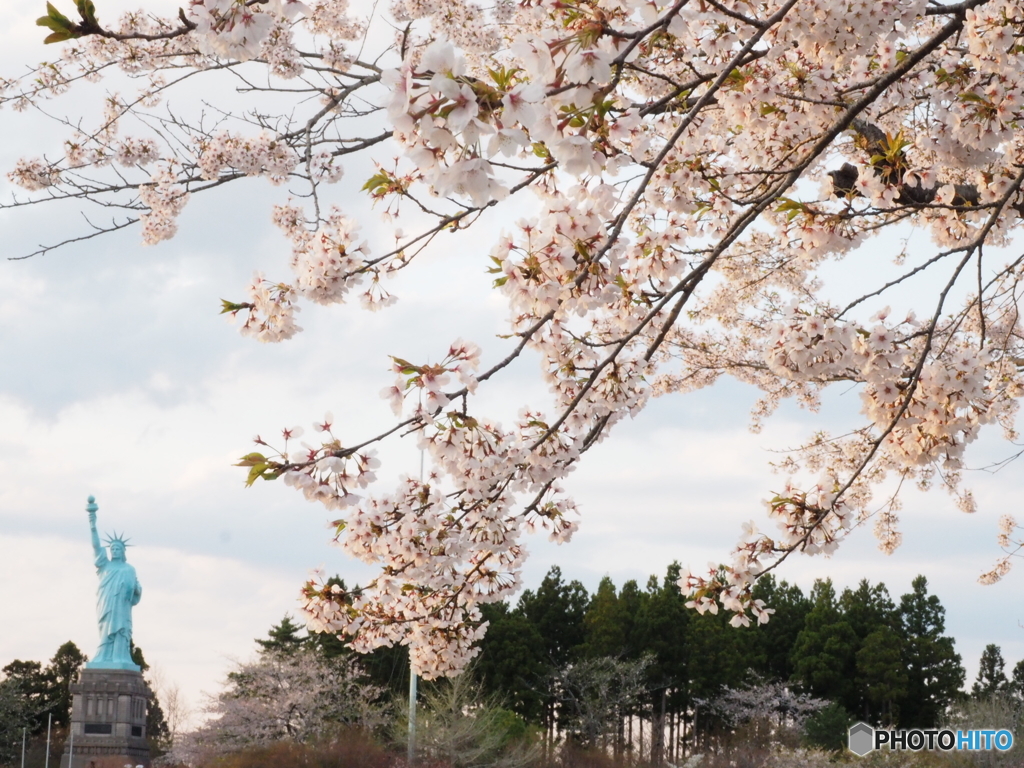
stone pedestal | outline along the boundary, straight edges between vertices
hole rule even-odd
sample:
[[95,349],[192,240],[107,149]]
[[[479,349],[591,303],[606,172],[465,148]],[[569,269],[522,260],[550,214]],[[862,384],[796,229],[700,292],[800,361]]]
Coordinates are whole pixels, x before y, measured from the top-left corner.
[[150,754],[146,736],[147,705],[151,694],[140,672],[133,670],[84,668],[77,683],[71,685],[72,700],[71,733],[66,741],[59,768],[122,768],[126,765],[150,767]]

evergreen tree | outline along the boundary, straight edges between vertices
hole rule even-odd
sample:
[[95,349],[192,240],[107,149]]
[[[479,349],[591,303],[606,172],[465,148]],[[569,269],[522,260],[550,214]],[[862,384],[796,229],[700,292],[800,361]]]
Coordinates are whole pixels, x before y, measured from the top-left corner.
[[544,641],[539,631],[521,611],[512,609],[504,602],[481,605],[482,618],[489,623],[487,633],[481,642],[481,652],[474,664],[474,672],[478,675],[484,692],[527,721],[537,724],[542,722],[544,711],[544,701],[550,671],[543,654]]
[[[536,593],[526,590],[521,597],[517,609],[536,629],[542,639],[541,650],[543,659],[549,673],[553,675],[580,657],[586,639],[585,616],[590,600],[585,588],[579,581],[563,582],[560,568],[554,565],[546,575]],[[558,700],[554,691],[545,691],[542,704],[544,713],[542,719],[549,738],[553,737],[558,726]]]
[[[307,635],[301,647],[308,647],[321,657],[327,659],[341,658],[355,653],[348,641],[337,635],[329,632],[312,632]],[[383,649],[377,649],[373,653],[363,655],[365,659]]]
[[852,710],[858,702],[854,681],[856,672],[856,654],[859,644],[857,636],[840,609],[831,580],[816,580],[810,596],[812,607],[807,615],[804,627],[797,637],[791,656],[794,668],[794,678],[816,696],[840,703],[848,710]]
[[872,586],[867,579],[862,579],[856,590],[844,590],[839,601],[839,607],[846,620],[862,642],[870,635],[883,626],[897,631],[899,624],[899,613],[886,587],[883,583]]
[[[899,613],[884,584],[873,585],[866,579],[862,579],[855,590],[845,589],[839,599],[839,610],[857,637],[856,678],[853,683],[853,690],[845,705],[850,711],[868,720],[880,714],[879,705],[884,702],[886,717],[892,722],[892,704],[904,696],[905,678],[902,674],[899,637]],[[897,678],[902,681],[900,691],[892,690],[891,685]],[[869,637],[875,637],[871,645],[865,652],[864,647]],[[879,644],[883,637],[891,642],[888,647]]]
[[687,689],[689,648],[688,630],[693,614],[685,605],[685,600],[675,583],[679,576],[680,567],[678,563],[671,563],[660,585],[656,577],[652,576],[648,583],[646,592],[638,596],[638,604],[631,648],[630,658],[637,659],[646,654],[653,654],[653,661],[648,668],[648,681],[652,689],[670,688],[683,690]]
[[66,728],[70,723],[72,700],[69,686],[77,681],[81,668],[88,659],[73,642],[69,641],[60,646],[50,661],[44,672],[48,689],[47,698],[50,702],[54,725]]
[[6,732],[12,727],[16,729],[19,747],[22,726],[29,727],[29,735],[37,735],[45,732],[49,715],[52,715],[54,728],[67,728],[70,722],[71,704],[70,684],[77,680],[80,668],[87,659],[74,643],[69,641],[61,645],[45,668],[40,662],[16,660],[3,667],[3,702],[0,706],[6,714],[0,716],[12,718],[18,721],[13,724],[9,721],[0,723],[0,732]]
[[588,658],[611,657],[620,657],[627,653],[627,648],[631,622],[625,613],[625,606],[621,603],[614,584],[609,576],[601,578],[598,588],[591,598],[584,620],[586,635],[583,652]]
[[810,746],[835,752],[840,752],[846,748],[847,744],[848,728],[855,721],[846,710],[839,704],[834,702],[810,716],[804,724],[804,734],[806,743]]
[[703,614],[691,613],[687,625],[686,642],[691,662],[688,666],[689,684],[693,698],[710,699],[717,695],[723,686],[740,687],[749,680],[749,674],[753,634],[732,627],[729,623],[730,618],[724,611],[714,614],[708,612]]
[[907,694],[900,709],[900,726],[907,728],[925,728],[937,726],[941,716],[952,701],[957,698],[964,683],[965,674],[960,655],[955,652],[953,639],[945,636],[944,608],[936,595],[928,595],[926,578],[920,574],[912,583],[912,591],[900,598],[899,614],[905,667],[907,674]]
[[16,688],[24,700],[24,710],[29,714],[29,734],[37,734],[46,729],[47,715],[51,705],[50,697],[52,690],[40,662],[32,661],[14,660],[2,668],[6,683],[10,686],[8,692]]
[[[650,710],[652,718],[659,718],[666,709],[670,715],[678,695],[678,686],[686,675],[677,671],[677,659],[685,655],[685,620],[688,610],[684,608],[681,616],[672,617],[675,612],[672,606],[673,598],[682,606],[684,601],[675,583],[679,573],[679,565],[669,566],[669,572],[676,573],[667,595],[662,593],[656,576],[650,575],[645,589],[641,589],[635,579],[626,580],[618,594],[619,615],[625,646],[619,661],[639,663],[644,671],[643,690],[647,694],[633,698],[616,693],[619,709],[619,719],[613,742],[613,757],[620,762],[628,747],[626,721],[638,714],[642,720]],[[661,749],[658,730],[652,749]],[[678,647],[670,648],[669,643],[678,642]]]
[[139,666],[147,685],[152,693],[149,699],[147,707],[146,737],[151,749],[158,754],[167,750],[170,746],[170,732],[163,709],[155,692],[150,685],[145,673],[151,668],[145,659],[142,649],[131,642],[131,655],[133,662]]
[[726,612],[700,614],[691,611],[686,627],[686,650],[688,654],[687,677],[688,695],[696,710],[694,728],[696,741],[693,746],[697,750],[713,748],[708,740],[716,733],[732,729],[722,714],[695,703],[701,700],[709,701],[718,697],[724,687],[739,688],[750,681],[749,669],[752,656],[753,634],[731,626]]
[[972,689],[971,693],[974,698],[986,698],[1006,690],[1009,684],[1004,671],[1005,665],[999,646],[990,643],[984,650],[980,659],[978,675]]
[[794,675],[794,665],[791,652],[802,629],[811,606],[810,601],[797,585],[791,585],[784,581],[778,584],[771,573],[759,578],[753,590],[753,598],[762,600],[775,611],[768,623],[751,625],[750,632],[754,635],[751,667],[768,680],[789,681]]
[[391,694],[403,695],[408,691],[409,685],[410,669],[408,647],[401,645],[379,647],[368,654],[356,654],[358,666],[365,672],[368,679],[372,685]]
[[864,639],[856,655],[857,677],[856,681],[857,695],[864,703],[863,717],[870,722],[893,724],[897,721],[900,703],[906,698],[908,678],[904,665],[901,640],[897,632],[887,625],[881,625]]
[[[689,639],[691,612],[685,606],[686,601],[676,585],[681,566],[675,562],[670,564],[662,581],[652,574],[643,593],[635,589],[635,582],[627,582],[620,596],[625,604],[636,604],[635,619],[630,642],[630,659],[636,661],[651,657],[646,672],[647,705],[653,725],[654,738],[651,746],[651,762],[659,763],[664,754],[662,735],[666,729],[673,734],[673,719],[686,712],[690,705],[691,692],[688,664],[693,647]],[[616,750],[621,754],[625,745],[620,743]]]
[[1009,683],[1009,690],[1013,696],[1019,700],[1024,700],[1024,660],[1021,660],[1014,666],[1011,679]]
[[[638,621],[640,615],[648,604],[653,593],[651,589],[641,590],[636,580],[628,580],[623,585],[618,595],[622,621],[626,624],[624,629],[626,654],[629,659],[639,659],[645,652],[639,633]],[[672,591],[677,597],[682,598],[674,581],[670,586]],[[678,564],[675,564],[676,577],[678,578]],[[655,577],[651,575],[651,581],[658,582]],[[673,566],[669,565],[670,572]]]
[[304,631],[301,626],[293,622],[290,616],[286,614],[278,625],[273,625],[269,631],[267,639],[256,639],[256,643],[260,646],[260,653],[281,653],[288,654],[293,653],[303,647],[309,638],[300,634]]
[[[611,578],[604,578],[589,601],[579,582],[566,581],[558,567],[552,569],[537,592],[526,591],[515,608],[504,603],[482,606],[483,618],[490,623],[475,667],[488,694],[502,694],[510,708],[526,720],[553,728],[567,726],[558,711],[557,688],[543,686],[553,673],[588,659],[650,660],[646,668],[645,692],[632,712],[620,712],[618,729],[609,745],[620,759],[628,742],[623,725],[639,716],[647,733],[656,734],[641,757],[655,763],[677,757],[657,734],[689,739],[694,711],[699,710],[695,733],[704,739],[721,724],[707,707],[695,707],[695,701],[715,699],[724,687],[739,688],[750,682],[750,672],[795,683],[816,696],[836,702],[835,716],[821,727],[826,731],[849,716],[908,727],[931,727],[959,692],[965,674],[951,638],[944,636],[944,609],[936,596],[928,594],[925,577],[915,578],[911,593],[902,596],[897,607],[884,584],[864,580],[838,597],[830,580],[816,582],[809,598],[796,586],[765,576],[755,587],[755,594],[777,610],[768,624],[741,629],[730,627],[727,615],[691,612],[676,585],[680,566],[672,564],[661,581],[652,575],[643,591],[631,580],[617,590]],[[1023,661],[1014,672],[1024,692]]]
[[544,640],[543,646],[546,659],[553,668],[560,669],[578,656],[586,638],[585,617],[589,602],[589,597],[585,588],[579,581],[563,582],[559,566],[552,566],[535,593],[528,590],[524,592],[519,601],[519,608],[540,633]]

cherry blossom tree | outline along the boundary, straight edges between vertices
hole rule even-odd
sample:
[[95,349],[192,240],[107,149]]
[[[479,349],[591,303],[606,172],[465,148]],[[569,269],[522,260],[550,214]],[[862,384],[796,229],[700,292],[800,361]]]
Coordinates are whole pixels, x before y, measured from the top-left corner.
[[628,712],[634,711],[647,687],[645,676],[654,659],[650,654],[636,659],[619,659],[609,655],[581,660],[556,671],[551,677],[551,685],[560,703],[560,717],[568,731],[583,745],[589,748],[598,748],[602,740],[614,734]]
[[[89,0],[76,0],[76,9],[46,5],[52,60],[1,84],[0,103],[16,110],[40,109],[85,83],[112,77],[133,90],[109,94],[99,123],[68,117],[62,153],[20,159],[8,177],[27,192],[6,207],[72,199],[115,217],[33,254],[136,224],[149,245],[175,236],[178,216],[196,195],[254,176],[284,188],[270,215],[291,246],[289,277],[255,275],[242,301],[224,303],[248,337],[275,343],[300,332],[295,317],[303,303],[338,304],[355,297],[372,311],[393,303],[388,280],[437,247],[440,233],[475,228],[491,243],[478,254],[509,308],[507,343],[486,354],[470,340],[440,344],[433,361],[392,358],[395,382],[384,390],[396,417],[376,434],[355,435],[328,415],[306,445],[295,428],[243,457],[249,481],[277,478],[337,513],[336,538],[348,553],[379,568],[378,577],[358,591],[310,581],[303,603],[314,629],[352,635],[359,650],[405,642],[416,671],[428,677],[459,672],[483,631],[477,605],[510,595],[519,585],[523,535],[540,528],[562,542],[578,527],[577,508],[561,483],[589,450],[657,396],[700,390],[727,374],[760,389],[754,429],[787,397],[814,411],[830,384],[857,389],[862,417],[839,435],[815,431],[779,464],[780,487],[766,504],[771,536],[748,524],[728,564],[705,573],[683,573],[679,584],[697,610],[730,610],[736,625],[766,621],[772,610],[751,596],[754,580],[795,553],[831,553],[858,524],[870,521],[885,552],[900,545],[898,487],[943,485],[968,512],[976,502],[962,482],[965,449],[989,423],[1013,440],[1024,359],[1019,311],[1024,259],[1007,248],[1021,220],[1024,4],[1017,0],[493,0],[394,0],[371,19],[345,0],[190,0],[170,16],[142,10],[110,19]],[[526,404],[514,423],[502,425],[482,406],[482,394],[527,350],[538,357],[551,402]],[[430,477],[377,488],[378,446],[413,439],[430,457]],[[344,203],[361,187],[390,218],[414,223],[383,242],[365,242]],[[843,260],[863,278],[891,273],[855,296],[823,290],[822,271]],[[201,108],[204,83],[236,82],[238,107],[217,115]],[[377,158],[371,179],[342,179],[348,155]],[[511,207],[529,212],[497,234],[490,212]],[[910,291],[913,312],[883,309]],[[891,245],[911,232],[920,232],[912,250]],[[1005,559],[985,579],[1006,573]]]
[[779,682],[766,682],[756,678],[744,688],[725,687],[719,695],[710,701],[697,702],[721,717],[732,727],[753,722],[768,726],[775,731],[789,727],[799,728],[807,718],[825,707],[828,702],[805,693],[793,692],[786,684]]
[[345,727],[373,729],[382,726],[387,718],[384,706],[376,703],[383,691],[367,682],[355,658],[328,660],[306,649],[289,654],[276,652],[264,654],[254,662],[238,663],[228,677],[224,690],[210,698],[206,709],[209,719],[199,728],[184,735],[174,745],[173,758],[188,765],[227,752],[254,746],[262,746],[283,740],[308,741],[321,737],[333,729]]

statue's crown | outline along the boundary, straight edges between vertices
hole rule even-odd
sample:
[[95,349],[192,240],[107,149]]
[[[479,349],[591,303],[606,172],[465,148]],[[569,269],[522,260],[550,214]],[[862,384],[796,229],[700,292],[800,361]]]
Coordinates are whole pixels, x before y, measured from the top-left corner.
[[123,534],[117,534],[116,531],[112,534],[107,534],[106,539],[107,546],[111,546],[115,543],[120,543],[123,547],[133,546],[128,543],[131,539],[124,539]]

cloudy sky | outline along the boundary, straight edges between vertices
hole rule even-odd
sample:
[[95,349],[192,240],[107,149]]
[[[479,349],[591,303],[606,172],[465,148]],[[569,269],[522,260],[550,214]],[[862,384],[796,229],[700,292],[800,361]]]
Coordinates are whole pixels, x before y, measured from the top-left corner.
[[[179,237],[156,247],[143,247],[132,230],[23,261],[0,262],[0,666],[15,658],[46,660],[69,638],[89,654],[95,651],[94,577],[85,506],[89,493],[98,497],[100,530],[126,532],[144,593],[135,613],[135,638],[165,682],[178,685],[193,708],[201,705],[201,691],[214,692],[233,660],[252,655],[254,639],[296,607],[296,594],[313,566],[358,582],[369,573],[328,545],[327,512],[277,483],[243,487],[243,471],[230,465],[251,448],[251,437],[334,414],[343,441],[366,437],[391,416],[377,392],[390,382],[387,354],[425,361],[460,335],[485,347],[485,364],[500,359],[507,343],[496,339],[506,313],[485,272],[487,242],[454,236],[396,284],[397,306],[373,315],[354,307],[304,308],[299,318],[306,331],[288,343],[265,346],[244,338],[218,313],[220,298],[239,299],[253,269],[286,278],[288,245],[269,222],[269,209],[283,193],[256,179],[193,200],[181,218]],[[831,395],[820,417],[786,406],[760,435],[747,431],[747,414],[756,393],[729,381],[710,391],[658,401],[592,452],[568,483],[585,515],[574,542],[558,549],[541,538],[531,541],[525,583],[534,587],[553,563],[592,589],[606,573],[618,583],[662,573],[673,559],[697,567],[726,556],[744,520],[763,522],[762,500],[783,481],[769,472],[771,452],[822,426],[837,430],[858,407],[855,391]],[[996,586],[980,587],[975,579],[1000,554],[994,543],[997,517],[1018,507],[1024,483],[1019,462],[998,473],[978,472],[968,478],[979,499],[979,513],[967,517],[942,493],[907,492],[904,514],[905,545],[890,558],[878,553],[869,530],[860,531],[833,559],[794,558],[781,575],[809,588],[814,579],[830,575],[841,588],[865,578],[886,583],[894,597],[907,591],[914,576],[923,572],[947,609],[948,625],[972,677],[983,646],[999,643],[1010,666],[1024,656],[1023,568]],[[20,256],[81,221],[78,209],[70,205],[0,211],[0,244],[6,257]],[[44,5],[0,0],[6,24],[0,32],[0,74],[7,76],[47,55],[33,21]],[[61,135],[38,115],[0,111],[0,165],[7,171],[18,156],[55,152]],[[525,403],[544,403],[533,359],[525,359],[490,393],[485,407],[507,420]],[[355,163],[336,191],[338,202],[360,216],[370,240],[387,240],[389,228],[356,192],[369,167]],[[418,469],[418,453],[400,445],[384,453],[383,483]],[[978,443],[969,463],[980,467],[1013,452],[993,436]],[[93,110],[102,87],[61,105],[61,113]]]

